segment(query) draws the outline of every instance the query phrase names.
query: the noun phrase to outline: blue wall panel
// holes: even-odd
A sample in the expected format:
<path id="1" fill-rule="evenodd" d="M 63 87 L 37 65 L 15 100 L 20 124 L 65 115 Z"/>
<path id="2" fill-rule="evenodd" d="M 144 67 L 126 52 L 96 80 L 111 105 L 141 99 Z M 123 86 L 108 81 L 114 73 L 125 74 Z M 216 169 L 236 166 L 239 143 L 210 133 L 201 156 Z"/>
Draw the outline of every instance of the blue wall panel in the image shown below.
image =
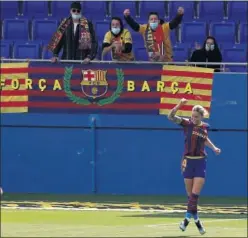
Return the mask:
<path id="1" fill-rule="evenodd" d="M 178 126 L 173 124 L 164 116 L 94 115 L 50 114 L 1 114 L 1 156 L 2 184 L 6 192 L 36 192 L 59 193 L 93 193 L 92 187 L 96 186 L 96 193 L 127 194 L 185 194 L 183 180 L 180 170 L 180 163 L 183 150 L 183 135 Z M 219 131 L 210 132 L 211 139 L 222 149 L 223 153 L 217 157 L 210 150 L 207 167 L 207 181 L 202 194 L 214 196 L 218 195 L 247 196 L 247 74 L 216 74 L 214 78 L 213 98 L 210 121 L 211 127 Z M 94 182 L 92 150 L 94 150 L 93 143 L 93 131 L 91 124 L 91 117 L 96 117 L 96 173 Z"/>
<path id="2" fill-rule="evenodd" d="M 1 131 L 2 165 L 2 184 L 6 192 L 30 192 L 34 193 L 38 192 L 57 193 L 87 193 L 91 192 L 91 146 L 91 132 L 88 130 L 49 129 L 45 128 L 40 129 L 36 128 L 3 128 Z"/>

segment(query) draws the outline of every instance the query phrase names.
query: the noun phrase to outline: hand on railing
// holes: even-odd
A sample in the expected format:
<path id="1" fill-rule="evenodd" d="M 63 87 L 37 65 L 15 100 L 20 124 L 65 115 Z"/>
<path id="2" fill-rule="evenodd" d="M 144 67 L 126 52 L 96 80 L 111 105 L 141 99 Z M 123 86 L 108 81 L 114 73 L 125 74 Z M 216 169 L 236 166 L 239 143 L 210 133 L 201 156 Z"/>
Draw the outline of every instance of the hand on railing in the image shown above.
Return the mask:
<path id="1" fill-rule="evenodd" d="M 51 60 L 52 63 L 55 63 L 59 61 L 59 58 L 57 57 L 52 57 Z"/>

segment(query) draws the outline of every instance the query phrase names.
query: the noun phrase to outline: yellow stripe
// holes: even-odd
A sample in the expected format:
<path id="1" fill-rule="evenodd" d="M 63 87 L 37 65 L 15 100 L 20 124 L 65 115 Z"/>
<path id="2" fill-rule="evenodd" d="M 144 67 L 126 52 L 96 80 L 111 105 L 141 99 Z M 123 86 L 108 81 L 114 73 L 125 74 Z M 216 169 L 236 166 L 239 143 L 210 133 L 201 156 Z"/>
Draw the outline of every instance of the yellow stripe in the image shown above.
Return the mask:
<path id="1" fill-rule="evenodd" d="M 10 90 L 14 91 L 18 90 L 16 91 L 22 90 L 26 90 L 25 84 L 21 84 L 19 88 L 20 89 L 13 89 L 11 85 L 6 85 L 2 88 L 3 92 L 5 90 Z"/>
<path id="2" fill-rule="evenodd" d="M 27 62 L 23 63 L 1 63 L 1 68 L 27 68 L 29 65 L 29 63 L 25 63 Z"/>
<path id="3" fill-rule="evenodd" d="M 193 89 L 192 89 L 193 93 L 193 95 L 201 95 L 210 96 L 212 95 L 212 91 L 210 90 Z M 164 91 L 163 92 L 171 93 L 172 95 L 172 91 L 170 87 L 165 87 Z M 176 93 L 185 93 L 185 89 L 183 88 L 177 88 L 180 90 Z"/>
<path id="4" fill-rule="evenodd" d="M 0 107 L 1 114 L 2 113 L 15 113 L 28 112 L 28 107 L 10 107 L 12 108 L 8 107 L 9 108 L 4 107 Z"/>
<path id="5" fill-rule="evenodd" d="M 191 111 L 187 111 L 179 110 L 176 115 L 182 117 L 191 117 L 192 112 Z M 171 110 L 169 109 L 160 109 L 159 112 L 160 115 L 168 115 Z M 209 118 L 209 115 L 205 117 L 205 118 Z"/>
<path id="6" fill-rule="evenodd" d="M 5 82 L 6 79 L 11 79 L 9 80 L 18 79 L 27 79 L 28 77 L 28 73 L 12 74 L 8 74 L 1 74 L 0 77 L 2 82 Z M 1 107 L 1 113 L 15 113 L 28 112 L 28 107 Z M 28 96 L 1 96 L 0 99 L 3 102 L 26 101 L 28 101 Z M 1 64 L 1 66 L 2 69 L 11 68 L 28 68 L 29 64 L 30 63 L 5 63 Z M 13 90 L 11 86 L 12 85 L 6 85 L 2 87 L 2 90 Z M 16 90 L 21 90 L 25 89 L 25 85 L 23 84 L 24 85 L 20 85 L 19 89 Z"/>
<path id="7" fill-rule="evenodd" d="M 2 102 L 7 102 L 22 101 L 26 101 L 28 100 L 28 96 L 0 96 L 1 103 Z"/>
<path id="8" fill-rule="evenodd" d="M 26 79 L 28 78 L 28 74 L 26 73 L 21 73 L 19 74 L 2 74 L 0 75 L 1 79 L 1 81 L 5 81 L 7 79 L 11 80 L 12 79 Z"/>
<path id="9" fill-rule="evenodd" d="M 161 81 L 170 82 L 178 82 L 193 83 L 206 84 L 211 85 L 213 81 L 212 79 L 206 78 L 194 78 L 184 77 L 172 76 L 162 75 L 161 80 Z"/>
<path id="10" fill-rule="evenodd" d="M 204 68 L 199 67 L 185 66 L 176 66 L 168 65 L 164 65 L 163 68 L 163 70 L 167 70 L 180 71 L 195 72 L 211 73 L 215 72 L 214 71 L 214 69 Z"/>
<path id="11" fill-rule="evenodd" d="M 192 106 L 196 105 L 200 105 L 204 107 L 210 107 L 211 103 L 212 102 L 207 101 L 193 100 L 188 100 L 187 103 L 187 105 Z M 176 104 L 178 104 L 179 100 L 175 98 L 161 98 L 161 103 Z"/>

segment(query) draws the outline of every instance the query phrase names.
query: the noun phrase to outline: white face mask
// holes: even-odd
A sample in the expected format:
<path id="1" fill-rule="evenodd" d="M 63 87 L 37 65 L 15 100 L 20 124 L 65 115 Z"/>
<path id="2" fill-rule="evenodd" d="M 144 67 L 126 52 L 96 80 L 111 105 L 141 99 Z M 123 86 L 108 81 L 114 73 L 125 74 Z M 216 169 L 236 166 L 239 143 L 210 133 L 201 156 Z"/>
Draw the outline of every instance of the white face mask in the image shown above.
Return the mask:
<path id="1" fill-rule="evenodd" d="M 81 18 L 81 14 L 73 14 L 72 12 L 72 18 L 75 20 L 79 20 Z"/>
<path id="2" fill-rule="evenodd" d="M 155 30 L 158 26 L 158 22 L 153 22 L 149 23 L 152 30 Z"/>
<path id="3" fill-rule="evenodd" d="M 208 51 L 213 51 L 214 49 L 214 44 L 206 44 L 205 46 L 205 50 Z"/>
<path id="4" fill-rule="evenodd" d="M 113 34 L 118 35 L 119 34 L 121 29 L 119 28 L 112 28 L 111 30 Z"/>

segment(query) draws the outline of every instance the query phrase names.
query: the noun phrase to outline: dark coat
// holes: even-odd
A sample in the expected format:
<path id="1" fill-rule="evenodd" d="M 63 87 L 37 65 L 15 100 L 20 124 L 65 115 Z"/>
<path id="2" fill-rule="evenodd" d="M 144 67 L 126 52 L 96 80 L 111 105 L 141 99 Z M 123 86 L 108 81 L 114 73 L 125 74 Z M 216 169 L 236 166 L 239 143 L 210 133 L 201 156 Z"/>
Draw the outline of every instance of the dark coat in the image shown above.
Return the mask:
<path id="1" fill-rule="evenodd" d="M 207 51 L 205 50 L 206 40 L 205 41 L 202 48 L 193 52 L 191 57 L 190 62 L 222 62 L 222 55 L 216 42 L 215 38 L 211 37 L 206 38 L 209 39 L 209 38 L 213 39 L 215 47 L 213 51 Z M 216 70 L 214 71 L 220 71 L 220 65 L 209 65 L 205 64 L 207 65 L 196 65 L 199 67 L 203 67 L 212 68 Z"/>
<path id="2" fill-rule="evenodd" d="M 62 38 L 57 46 L 54 50 L 54 56 L 57 56 L 61 50 L 62 49 L 63 49 L 63 53 L 61 59 L 68 60 L 84 60 L 85 58 L 89 58 L 92 60 L 96 57 L 98 48 L 98 43 L 93 26 L 93 24 L 89 21 L 88 20 L 89 29 L 91 36 L 92 42 L 92 46 L 90 50 L 79 50 L 78 47 L 79 37 L 80 23 L 78 26 L 75 35 L 74 34 L 74 28 L 73 23 L 70 24 L 65 31 Z"/>

